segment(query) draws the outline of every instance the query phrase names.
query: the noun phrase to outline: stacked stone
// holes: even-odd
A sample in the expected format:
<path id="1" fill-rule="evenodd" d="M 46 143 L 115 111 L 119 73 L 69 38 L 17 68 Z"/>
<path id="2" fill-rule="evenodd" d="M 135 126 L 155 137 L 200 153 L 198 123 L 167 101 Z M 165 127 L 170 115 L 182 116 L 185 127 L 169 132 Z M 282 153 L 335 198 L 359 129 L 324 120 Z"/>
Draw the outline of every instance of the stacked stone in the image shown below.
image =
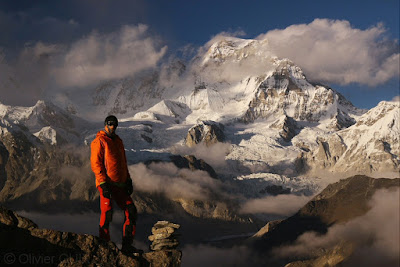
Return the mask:
<path id="1" fill-rule="evenodd" d="M 158 221 L 152 228 L 152 234 L 147 238 L 153 243 L 150 245 L 150 249 L 154 251 L 173 249 L 175 249 L 179 244 L 178 238 L 177 240 L 178 235 L 175 231 L 180 228 L 180 224 L 176 224 L 166 221 Z"/>

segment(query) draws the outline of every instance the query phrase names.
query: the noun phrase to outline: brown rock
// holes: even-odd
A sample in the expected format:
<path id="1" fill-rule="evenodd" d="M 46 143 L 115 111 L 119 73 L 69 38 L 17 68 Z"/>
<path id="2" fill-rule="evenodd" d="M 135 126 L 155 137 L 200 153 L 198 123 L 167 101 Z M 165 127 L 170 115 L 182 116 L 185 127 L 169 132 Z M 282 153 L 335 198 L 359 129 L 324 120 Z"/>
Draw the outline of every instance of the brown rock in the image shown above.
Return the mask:
<path id="1" fill-rule="evenodd" d="M 195 156 L 191 155 L 179 156 L 181 155 L 174 155 L 170 157 L 173 163 L 179 168 L 187 168 L 193 171 L 197 170 L 201 170 L 205 171 L 213 178 L 218 178 L 218 176 L 213 168 L 203 160 L 201 159 L 197 159 Z"/>
<path id="2" fill-rule="evenodd" d="M 123 254 L 113 242 L 105 242 L 95 236 L 84 234 L 77 234 L 69 232 L 64 232 L 48 229 L 41 229 L 29 219 L 20 216 L 12 211 L 0 206 L 0 265 L 2 265 L 4 259 L 12 259 L 14 266 L 25 265 L 25 264 L 39 266 L 45 265 L 54 266 L 180 266 L 181 262 L 182 252 L 175 250 L 160 251 L 145 253 L 137 257 Z M 177 244 L 177 240 L 169 240 L 168 242 L 158 243 L 156 249 L 160 248 L 173 247 Z M 171 225 L 177 227 L 176 223 Z"/>
<path id="3" fill-rule="evenodd" d="M 178 267 L 181 265 L 182 253 L 181 251 L 175 250 L 163 250 L 159 251 L 155 251 L 143 254 L 144 259 L 153 267 L 163 267 L 167 266 L 172 267 Z"/>
<path id="4" fill-rule="evenodd" d="M 333 248 L 327 251 L 322 255 L 318 257 L 313 259 L 293 262 L 290 263 L 284 266 L 286 267 L 314 267 L 327 266 L 325 267 L 333 266 L 337 266 L 347 260 L 351 256 L 355 249 L 354 245 L 348 242 L 342 242 Z"/>
<path id="5" fill-rule="evenodd" d="M 162 240 L 156 240 L 150 245 L 150 249 L 154 251 L 169 249 L 173 249 L 177 247 L 179 245 L 179 241 L 175 239 L 164 239 Z"/>
<path id="6" fill-rule="evenodd" d="M 189 130 L 186 138 L 185 143 L 188 147 L 192 147 L 198 144 L 203 142 L 207 146 L 211 146 L 211 145 L 219 142 L 223 142 L 225 139 L 224 132 L 223 134 L 224 126 L 221 124 L 216 122 L 210 121 L 202 121 L 201 123 L 194 126 Z"/>
<path id="7" fill-rule="evenodd" d="M 177 233 L 157 233 L 159 234 L 154 234 L 149 236 L 148 239 L 151 241 L 160 240 L 165 239 L 174 238 L 180 235 L 176 234 Z"/>
<path id="8" fill-rule="evenodd" d="M 290 142 L 293 137 L 297 134 L 296 132 L 297 126 L 296 121 L 292 118 L 288 116 L 286 116 L 282 119 L 277 121 L 273 124 L 272 123 L 271 127 L 281 129 L 281 130 L 279 133 L 279 134 L 285 141 Z"/>

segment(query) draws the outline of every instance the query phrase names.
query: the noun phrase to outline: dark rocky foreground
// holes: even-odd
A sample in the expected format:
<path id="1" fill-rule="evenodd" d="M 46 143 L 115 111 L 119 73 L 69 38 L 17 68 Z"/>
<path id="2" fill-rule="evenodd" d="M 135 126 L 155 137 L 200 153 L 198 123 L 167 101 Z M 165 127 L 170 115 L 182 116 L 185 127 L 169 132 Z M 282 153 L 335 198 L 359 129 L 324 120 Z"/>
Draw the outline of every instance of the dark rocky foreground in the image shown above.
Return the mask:
<path id="1" fill-rule="evenodd" d="M 358 246 L 367 244 L 355 243 L 351 240 L 343 240 L 325 248 L 311 248 L 307 256 L 285 256 L 278 258 L 274 254 L 274 249 L 294 243 L 298 237 L 307 232 L 316 232 L 319 237 L 324 236 L 332 226 L 346 224 L 368 213 L 370 209 L 370 201 L 376 192 L 381 189 L 395 189 L 400 187 L 400 179 L 376 179 L 365 176 L 357 175 L 330 185 L 310 201 L 294 215 L 284 220 L 270 222 L 245 244 L 248 255 L 243 255 L 249 266 L 354 266 L 354 256 L 358 250 Z M 182 254 L 176 247 L 176 238 L 175 231 L 178 226 L 164 222 L 160 222 L 152 228 L 153 235 L 149 237 L 155 251 L 145 253 L 140 256 L 124 255 L 113 242 L 104 242 L 95 236 L 38 228 L 36 224 L 12 211 L 0 206 L 0 266 L 10 263 L 17 267 L 23 264 L 43 266 L 177 266 L 181 264 Z M 384 264 L 396 262 L 388 259 L 377 259 L 378 266 L 394 266 Z M 227 246 L 228 247 L 240 245 L 241 239 Z M 199 225 L 192 221 L 193 230 L 197 229 Z"/>
<path id="2" fill-rule="evenodd" d="M 180 266 L 182 254 L 179 250 L 173 249 L 154 251 L 137 256 L 127 255 L 121 252 L 113 242 L 104 242 L 94 235 L 78 234 L 47 229 L 40 229 L 35 223 L 28 219 L 20 216 L 16 213 L 1 206 L 0 207 L 0 266 L 20 266 L 24 265 L 31 266 Z"/>

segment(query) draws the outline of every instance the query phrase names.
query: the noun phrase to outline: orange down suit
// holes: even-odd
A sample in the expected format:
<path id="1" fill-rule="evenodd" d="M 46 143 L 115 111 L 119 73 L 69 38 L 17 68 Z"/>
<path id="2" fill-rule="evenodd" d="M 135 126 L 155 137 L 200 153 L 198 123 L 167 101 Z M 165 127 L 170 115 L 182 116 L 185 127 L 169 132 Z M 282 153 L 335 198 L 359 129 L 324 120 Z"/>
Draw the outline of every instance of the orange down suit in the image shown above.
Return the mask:
<path id="1" fill-rule="evenodd" d="M 103 188 L 100 187 L 101 184 L 106 183 L 111 192 L 112 197 L 120 208 L 125 211 L 125 222 L 123 228 L 123 243 L 131 244 L 133 240 L 136 230 L 136 224 L 137 210 L 131 198 L 127 193 L 125 189 L 127 180 L 131 183 L 127 165 L 125 152 L 122 140 L 116 135 L 111 138 L 103 131 L 99 131 L 95 139 L 91 144 L 91 166 L 96 178 L 96 186 L 100 193 L 100 205 L 101 213 L 99 227 L 99 237 L 105 240 L 110 241 L 109 223 L 112 221 L 112 201 L 103 195 Z"/>
<path id="2" fill-rule="evenodd" d="M 113 139 L 108 136 L 104 131 L 99 131 L 96 137 L 91 144 L 91 167 L 95 175 L 96 179 L 96 187 L 105 182 L 109 183 L 124 184 L 130 176 L 128 171 L 126 157 L 124 148 L 122 140 L 116 135 Z"/>

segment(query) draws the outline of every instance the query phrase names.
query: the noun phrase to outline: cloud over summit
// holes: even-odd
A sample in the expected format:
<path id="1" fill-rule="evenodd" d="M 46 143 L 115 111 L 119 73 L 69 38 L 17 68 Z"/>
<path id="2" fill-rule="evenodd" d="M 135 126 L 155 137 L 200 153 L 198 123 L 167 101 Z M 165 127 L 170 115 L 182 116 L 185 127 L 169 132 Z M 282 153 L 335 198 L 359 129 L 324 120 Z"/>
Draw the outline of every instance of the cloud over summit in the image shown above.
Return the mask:
<path id="1" fill-rule="evenodd" d="M 384 83 L 393 78 L 399 75 L 399 62 L 400 58 L 398 40 L 394 40 L 387 37 L 387 32 L 383 25 L 379 24 L 364 30 L 354 28 L 348 21 L 344 20 L 316 19 L 308 24 L 304 24 L 292 25 L 284 29 L 280 29 L 272 30 L 258 36 L 259 40 L 267 39 L 271 50 L 279 57 L 289 58 L 301 67 L 312 80 L 333 83 L 345 84 L 356 83 L 372 86 Z"/>
<path id="2" fill-rule="evenodd" d="M 211 64 L 205 69 L 194 64 L 187 69 L 195 73 L 202 71 L 203 80 L 235 83 L 247 76 L 256 76 L 264 74 L 274 68 L 267 58 L 275 55 L 281 58 L 288 58 L 301 67 L 309 79 L 318 82 L 340 84 L 344 85 L 354 83 L 371 86 L 381 85 L 400 75 L 399 64 L 400 58 L 398 41 L 389 37 L 386 28 L 381 24 L 362 30 L 351 25 L 349 21 L 343 20 L 315 19 L 312 23 L 292 25 L 284 29 L 272 30 L 258 36 L 257 54 L 253 51 L 240 61 L 235 58 L 227 58 L 225 63 L 215 66 Z M 6 50 L 0 50 L 0 91 L 3 103 L 14 105 L 30 105 L 54 92 L 93 87 L 104 81 L 124 78 L 145 70 L 157 67 L 168 50 L 161 39 L 149 32 L 149 26 L 142 24 L 135 25 L 125 25 L 112 32 L 102 33 L 94 30 L 77 40 L 66 43 L 53 43 L 42 41 L 27 44 L 14 58 L 10 59 Z M 200 48 L 197 56 L 204 54 L 211 45 L 227 37 L 239 37 L 244 35 L 243 31 L 223 32 L 214 36 Z M 193 76 L 188 75 L 167 81 L 167 87 L 176 87 L 180 85 L 193 84 Z M 80 23 L 72 19 L 63 22 L 74 27 Z"/>

